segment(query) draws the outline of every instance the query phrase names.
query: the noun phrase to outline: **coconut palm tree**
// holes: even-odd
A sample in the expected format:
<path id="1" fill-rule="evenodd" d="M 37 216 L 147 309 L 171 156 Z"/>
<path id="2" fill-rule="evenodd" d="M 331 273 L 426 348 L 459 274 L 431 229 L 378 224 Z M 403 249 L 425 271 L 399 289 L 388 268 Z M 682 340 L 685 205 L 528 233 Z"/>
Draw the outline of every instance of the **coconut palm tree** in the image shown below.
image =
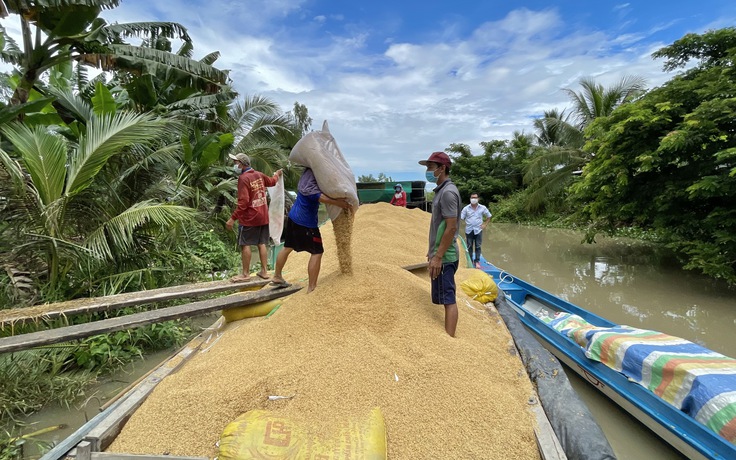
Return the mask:
<path id="1" fill-rule="evenodd" d="M 88 120 L 76 143 L 43 126 L 32 127 L 16 122 L 3 126 L 1 131 L 12 146 L 12 151 L 0 150 L 0 166 L 7 178 L 0 186 L 0 196 L 7 197 L 7 204 L 3 210 L 3 220 L 10 224 L 4 229 L 3 239 L 17 242 L 13 250 L 31 260 L 40 261 L 47 272 L 47 280 L 52 291 L 69 272 L 83 263 L 98 262 L 115 263 L 116 256 L 136 248 L 141 243 L 136 236 L 144 229 L 151 236 L 158 231 L 190 220 L 195 215 L 192 209 L 149 200 L 127 203 L 109 184 L 109 177 L 103 184 L 101 172 L 117 157 L 131 151 L 149 151 L 155 141 L 169 135 L 170 121 L 148 114 L 114 111 L 114 106 L 104 111 L 84 106 L 83 101 L 77 100 L 76 107 Z"/>
<path id="2" fill-rule="evenodd" d="M 287 166 L 288 156 L 293 145 L 285 145 L 301 137 L 302 131 L 291 116 L 283 113 L 276 103 L 265 97 L 256 95 L 245 98 L 231 106 L 228 120 L 225 124 L 226 129 L 235 135 L 235 142 L 231 153 L 246 153 L 251 159 L 251 163 L 254 168 L 270 175 L 277 170 Z M 285 177 L 285 181 L 290 179 Z"/>
<path id="3" fill-rule="evenodd" d="M 573 103 L 572 114 L 578 128 L 583 131 L 595 118 L 609 116 L 618 106 L 634 100 L 643 94 L 646 87 L 646 82 L 644 78 L 636 76 L 624 76 L 618 82 L 607 88 L 588 77 L 583 78 L 578 82 L 582 88 L 578 93 L 568 87 L 564 89 Z"/>
<path id="4" fill-rule="evenodd" d="M 590 78 L 582 78 L 579 82 L 582 88 L 579 93 L 569 88 L 564 89 L 572 101 L 573 105 L 570 112 L 553 110 L 545 112 L 543 117 L 534 121 L 537 143 L 544 148 L 525 167 L 524 182 L 528 184 L 527 201 L 527 208 L 531 210 L 539 209 L 549 197 L 559 196 L 590 159 L 590 154 L 582 150 L 585 142 L 584 133 L 585 129 L 595 118 L 609 116 L 618 106 L 634 100 L 644 93 L 645 81 L 642 77 L 626 76 L 607 89 Z"/>

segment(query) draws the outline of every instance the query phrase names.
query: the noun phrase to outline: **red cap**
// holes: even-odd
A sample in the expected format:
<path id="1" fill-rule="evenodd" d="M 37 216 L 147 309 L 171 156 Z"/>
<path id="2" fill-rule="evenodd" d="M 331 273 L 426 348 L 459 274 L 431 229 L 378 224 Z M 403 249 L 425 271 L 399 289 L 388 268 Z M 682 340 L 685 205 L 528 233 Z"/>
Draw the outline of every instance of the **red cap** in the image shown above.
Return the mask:
<path id="1" fill-rule="evenodd" d="M 426 160 L 419 161 L 419 164 L 425 166 L 429 162 L 435 163 L 449 167 L 451 166 L 451 159 L 446 153 L 442 152 L 435 152 L 430 155 L 428 159 Z"/>

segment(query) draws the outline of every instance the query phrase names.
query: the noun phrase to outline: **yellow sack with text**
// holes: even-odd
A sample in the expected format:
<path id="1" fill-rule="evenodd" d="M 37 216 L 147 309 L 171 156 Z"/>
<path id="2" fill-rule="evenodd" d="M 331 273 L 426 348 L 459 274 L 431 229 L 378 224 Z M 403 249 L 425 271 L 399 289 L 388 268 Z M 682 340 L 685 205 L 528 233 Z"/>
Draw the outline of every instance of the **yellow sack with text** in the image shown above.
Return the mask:
<path id="1" fill-rule="evenodd" d="M 374 408 L 368 416 L 344 421 L 335 430 L 337 434 L 333 439 L 321 439 L 309 430 L 311 425 L 308 421 L 298 423 L 289 418 L 264 410 L 250 410 L 226 426 L 220 438 L 218 459 L 223 460 L 278 459 L 330 460 L 386 460 L 386 438 L 384 421 L 380 408 Z"/>
<path id="2" fill-rule="evenodd" d="M 498 294 L 498 288 L 491 276 L 484 272 L 476 269 L 475 272 L 459 285 L 463 292 L 474 300 L 478 301 L 484 304 L 495 300 Z"/>

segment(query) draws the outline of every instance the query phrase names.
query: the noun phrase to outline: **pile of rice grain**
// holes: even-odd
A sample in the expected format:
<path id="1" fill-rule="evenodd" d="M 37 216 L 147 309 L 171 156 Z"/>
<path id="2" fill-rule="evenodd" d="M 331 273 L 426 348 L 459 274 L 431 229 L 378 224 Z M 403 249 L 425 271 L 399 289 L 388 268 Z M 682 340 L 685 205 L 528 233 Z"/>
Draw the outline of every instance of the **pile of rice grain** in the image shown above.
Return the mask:
<path id="1" fill-rule="evenodd" d="M 390 459 L 539 459 L 533 432 L 534 423 L 526 402 L 533 389 L 516 354 L 510 353 L 510 336 L 497 315 L 488 315 L 481 306 L 458 292 L 460 315 L 456 339 L 445 335 L 443 307 L 431 304 L 429 281 L 399 267 L 425 261 L 429 213 L 379 204 L 363 206 L 356 212 L 353 233 L 353 276 L 341 275 L 333 240 L 326 236 L 322 275 L 316 290 L 307 295 L 304 290 L 289 297 L 272 317 L 231 323 L 222 338 L 207 353 L 199 353 L 178 372 L 162 381 L 129 421 L 110 449 L 115 452 L 215 456 L 218 437 L 227 424 L 249 409 L 265 409 L 306 422 L 326 438 L 334 433 L 333 421 L 368 413 L 372 407 L 379 406 L 385 416 Z M 286 279 L 306 278 L 306 255 L 293 253 L 287 264 Z M 296 395 L 290 400 L 268 401 L 270 395 Z M 461 268 L 457 276 L 458 283 L 473 271 Z"/>

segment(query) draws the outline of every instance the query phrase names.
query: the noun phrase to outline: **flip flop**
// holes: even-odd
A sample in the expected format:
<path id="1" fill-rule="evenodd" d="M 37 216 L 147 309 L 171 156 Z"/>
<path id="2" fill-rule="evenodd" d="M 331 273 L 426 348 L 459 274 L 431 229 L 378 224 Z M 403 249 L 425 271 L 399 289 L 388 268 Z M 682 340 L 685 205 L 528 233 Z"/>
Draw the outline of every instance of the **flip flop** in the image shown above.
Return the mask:
<path id="1" fill-rule="evenodd" d="M 278 281 L 280 282 L 275 281 L 271 281 L 270 284 L 274 285 L 274 287 L 279 288 L 286 288 L 291 286 L 291 283 L 289 283 L 285 281 Z"/>
<path id="2" fill-rule="evenodd" d="M 258 273 L 255 275 L 262 279 L 267 280 L 271 278 L 267 275 L 264 275 L 266 276 L 259 274 L 261 273 Z"/>

